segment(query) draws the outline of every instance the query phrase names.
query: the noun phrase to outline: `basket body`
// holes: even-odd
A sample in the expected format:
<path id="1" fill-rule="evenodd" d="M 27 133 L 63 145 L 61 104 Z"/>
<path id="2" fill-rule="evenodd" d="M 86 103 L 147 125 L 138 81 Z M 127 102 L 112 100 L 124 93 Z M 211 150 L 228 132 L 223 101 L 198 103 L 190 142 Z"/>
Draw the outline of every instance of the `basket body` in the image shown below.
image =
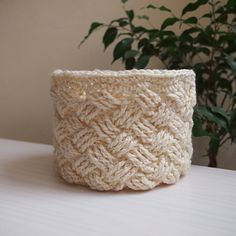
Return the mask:
<path id="1" fill-rule="evenodd" d="M 192 153 L 192 143 L 191 136 L 193 107 L 196 101 L 195 86 L 195 73 L 191 70 L 149 70 L 111 71 L 66 71 L 56 70 L 52 76 L 51 95 L 53 99 L 54 109 L 54 150 L 59 173 L 67 182 L 89 186 L 90 188 L 102 191 L 113 190 L 117 191 L 127 188 L 137 190 L 149 190 L 162 183 L 171 184 L 175 183 L 179 180 L 180 176 L 185 174 L 190 166 Z"/>

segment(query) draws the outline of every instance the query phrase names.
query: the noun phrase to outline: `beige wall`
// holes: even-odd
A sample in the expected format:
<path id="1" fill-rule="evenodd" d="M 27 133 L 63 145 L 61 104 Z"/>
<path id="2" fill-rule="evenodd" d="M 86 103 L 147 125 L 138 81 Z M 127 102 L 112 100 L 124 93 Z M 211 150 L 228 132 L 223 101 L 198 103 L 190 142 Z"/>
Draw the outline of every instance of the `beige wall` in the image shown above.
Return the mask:
<path id="1" fill-rule="evenodd" d="M 101 40 L 102 32 L 97 32 L 79 51 L 77 48 L 78 43 L 87 31 L 89 26 L 92 21 L 99 21 L 108 22 L 115 17 L 120 17 L 122 13 L 121 5 L 119 0 L 39 0 L 0 0 L 0 79 L 1 83 L 0 88 L 0 137 L 46 143 L 51 143 L 52 125 L 52 107 L 49 93 L 50 79 L 50 75 L 53 70 L 58 68 L 67 69 L 92 69 L 96 68 L 103 69 L 123 69 L 123 66 L 118 63 L 111 65 L 111 49 L 104 55 Z M 178 12 L 180 6 L 188 2 L 187 0 L 176 1 L 168 0 L 160 0 L 159 3 L 167 5 Z M 150 2 L 143 0 L 129 0 L 129 6 L 137 9 Z M 154 17 L 154 23 L 161 21 L 162 15 L 157 13 Z M 151 67 L 162 67 L 158 63 L 153 62 Z M 231 161 L 227 167 L 232 165 Z"/>

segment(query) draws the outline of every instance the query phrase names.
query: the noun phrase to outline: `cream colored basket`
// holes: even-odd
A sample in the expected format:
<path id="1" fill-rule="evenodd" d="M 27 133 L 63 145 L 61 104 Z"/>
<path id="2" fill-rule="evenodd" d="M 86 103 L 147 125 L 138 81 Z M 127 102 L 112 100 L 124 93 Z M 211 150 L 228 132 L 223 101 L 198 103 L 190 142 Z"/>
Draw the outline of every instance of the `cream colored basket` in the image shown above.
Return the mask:
<path id="1" fill-rule="evenodd" d="M 56 160 L 60 175 L 68 182 L 84 185 L 97 190 L 120 190 L 124 189 L 145 190 L 151 189 L 162 183 L 171 184 L 175 183 L 179 180 L 180 176 L 185 174 L 191 164 L 192 148 L 191 136 L 193 107 L 196 101 L 195 94 L 195 73 L 191 70 L 149 70 L 111 71 L 66 71 L 56 70 L 52 76 L 51 95 L 53 99 L 55 111 L 54 130 L 54 144 Z"/>

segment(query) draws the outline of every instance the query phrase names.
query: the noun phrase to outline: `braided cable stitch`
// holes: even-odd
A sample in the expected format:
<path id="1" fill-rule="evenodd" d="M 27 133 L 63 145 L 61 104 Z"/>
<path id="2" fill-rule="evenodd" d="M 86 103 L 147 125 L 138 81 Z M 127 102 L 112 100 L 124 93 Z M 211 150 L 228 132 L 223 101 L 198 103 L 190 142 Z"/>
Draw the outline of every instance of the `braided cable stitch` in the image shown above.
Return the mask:
<path id="1" fill-rule="evenodd" d="M 102 70 L 86 71 L 69 71 L 55 70 L 52 76 L 51 93 L 55 112 L 54 121 L 54 150 L 58 170 L 63 179 L 70 183 L 74 183 L 88 186 L 93 189 L 103 191 L 113 190 L 118 191 L 123 189 L 144 190 L 151 189 L 162 183 L 173 184 L 177 182 L 182 175 L 186 174 L 191 164 L 192 148 L 191 132 L 193 124 L 192 120 L 193 108 L 196 102 L 195 85 L 195 75 L 193 70 L 136 70 L 116 71 Z"/>

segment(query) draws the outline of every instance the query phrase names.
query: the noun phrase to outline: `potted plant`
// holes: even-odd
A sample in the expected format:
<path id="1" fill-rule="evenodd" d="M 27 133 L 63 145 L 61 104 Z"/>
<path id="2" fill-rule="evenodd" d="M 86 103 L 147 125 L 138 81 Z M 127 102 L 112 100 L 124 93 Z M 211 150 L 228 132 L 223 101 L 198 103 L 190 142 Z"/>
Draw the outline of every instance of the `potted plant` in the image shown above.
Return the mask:
<path id="1" fill-rule="evenodd" d="M 197 98 L 197 105 L 195 108 L 193 118 L 194 122 L 193 135 L 196 137 L 208 136 L 209 140 L 208 150 L 206 155 L 209 159 L 209 166 L 213 167 L 217 167 L 217 155 L 220 149 L 229 139 L 231 143 L 236 143 L 236 93 L 235 89 L 236 75 L 236 0 L 229 0 L 224 2 L 213 0 L 196 0 L 183 7 L 182 12 L 180 16 L 176 16 L 172 10 L 164 6 L 150 4 L 144 7 L 146 9 L 160 11 L 168 13 L 168 17 L 164 19 L 160 27 L 154 27 L 150 20 L 148 15 L 143 15 L 137 14 L 133 9 L 127 9 L 126 4 L 127 0 L 122 0 L 125 15 L 117 19 L 112 20 L 109 24 L 97 22 L 92 23 L 88 33 L 82 41 L 79 46 L 84 43 L 93 32 L 98 29 L 105 28 L 105 32 L 102 39 L 105 50 L 110 44 L 115 44 L 112 63 L 118 60 L 122 61 L 126 69 L 141 69 L 147 66 L 151 58 L 158 58 L 167 69 L 178 69 L 189 68 L 194 70 L 196 74 Z M 195 13 L 202 5 L 206 9 L 204 14 L 201 17 L 197 18 Z M 178 24 L 181 33 L 174 32 L 171 27 Z M 150 27 L 144 27 L 141 23 L 142 20 L 149 22 Z M 141 21 L 133 21 L 138 18 Z"/>

